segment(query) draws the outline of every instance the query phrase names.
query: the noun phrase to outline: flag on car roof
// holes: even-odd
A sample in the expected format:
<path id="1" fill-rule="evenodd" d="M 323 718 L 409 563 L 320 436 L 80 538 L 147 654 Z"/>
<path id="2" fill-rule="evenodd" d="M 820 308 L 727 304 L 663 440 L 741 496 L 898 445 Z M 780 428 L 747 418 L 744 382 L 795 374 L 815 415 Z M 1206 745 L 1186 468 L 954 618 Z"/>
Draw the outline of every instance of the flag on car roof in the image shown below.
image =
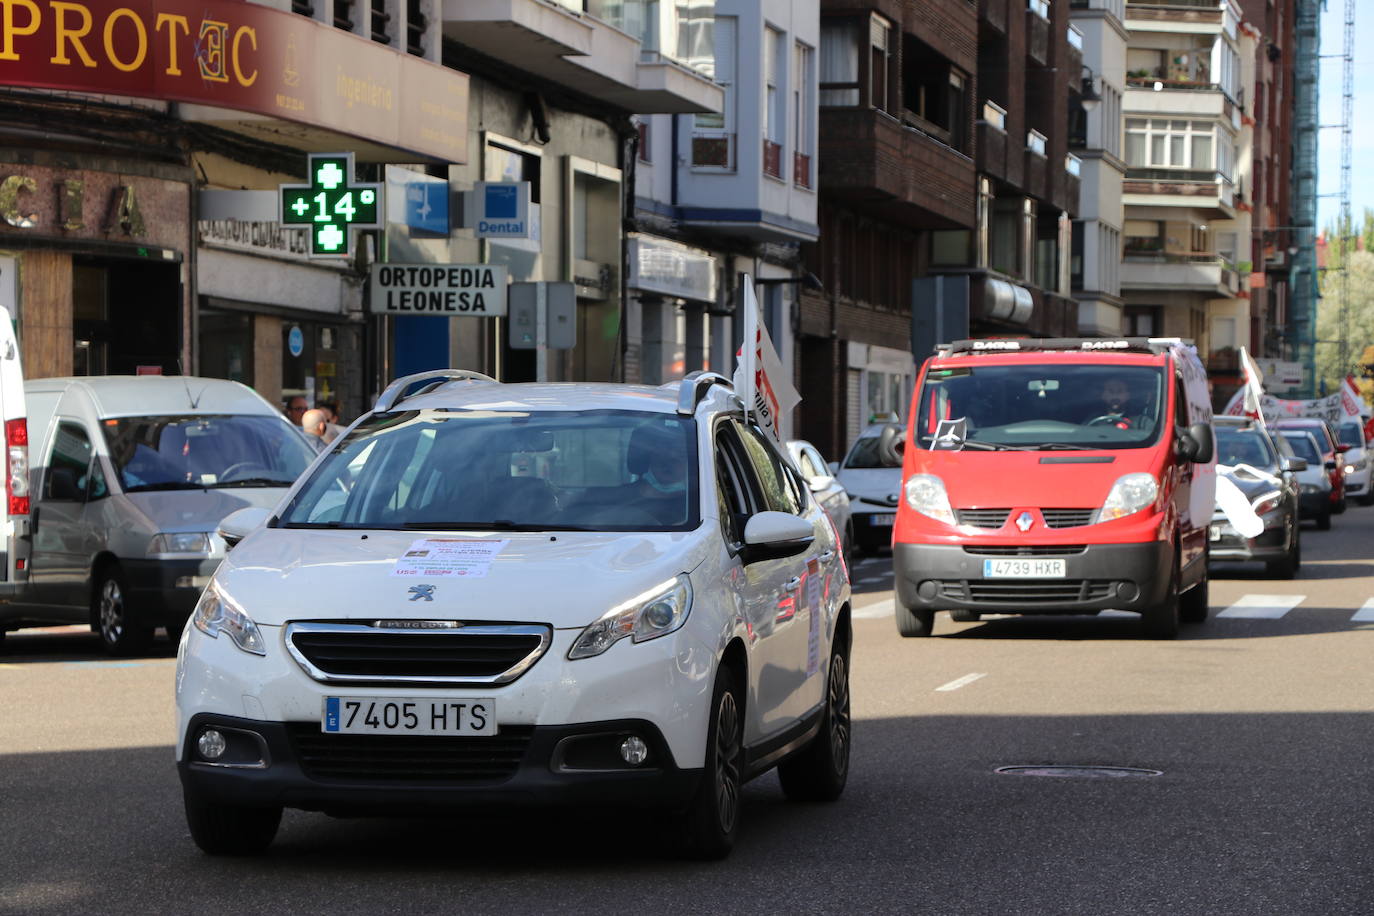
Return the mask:
<path id="1" fill-rule="evenodd" d="M 742 284 L 743 328 L 743 344 L 737 353 L 738 363 L 733 379 L 736 391 L 760 428 L 782 443 L 781 420 L 801 399 L 786 373 L 761 316 L 752 278 L 745 273 Z"/>
<path id="2" fill-rule="evenodd" d="M 1263 394 L 1262 382 L 1264 376 L 1249 354 L 1247 348 L 1243 346 L 1240 349 L 1240 361 L 1245 381 L 1222 413 L 1235 416 L 1241 415 L 1264 421 L 1262 403 Z"/>

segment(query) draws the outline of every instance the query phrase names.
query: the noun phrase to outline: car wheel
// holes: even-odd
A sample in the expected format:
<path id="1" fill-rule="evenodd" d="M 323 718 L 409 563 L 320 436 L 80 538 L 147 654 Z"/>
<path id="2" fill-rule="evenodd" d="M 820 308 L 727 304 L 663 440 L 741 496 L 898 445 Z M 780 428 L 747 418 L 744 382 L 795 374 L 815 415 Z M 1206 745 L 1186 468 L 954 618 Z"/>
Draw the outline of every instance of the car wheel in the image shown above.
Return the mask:
<path id="1" fill-rule="evenodd" d="M 929 608 L 919 609 L 908 609 L 901 602 L 897 600 L 895 610 L 895 617 L 899 633 L 904 637 L 928 637 L 932 633 L 935 611 Z"/>
<path id="2" fill-rule="evenodd" d="M 1343 494 L 1339 501 L 1334 504 L 1331 510 L 1333 514 L 1339 515 L 1345 513 L 1347 506 L 1347 502 L 1345 497 Z"/>
<path id="3" fill-rule="evenodd" d="M 95 628 L 107 652 L 112 655 L 128 655 L 145 649 L 151 641 L 154 628 L 140 624 L 126 601 L 128 590 L 122 572 L 116 564 L 105 565 L 97 577 L 93 600 L 92 617 Z"/>
<path id="4" fill-rule="evenodd" d="M 218 804 L 198 798 L 194 792 L 188 790 L 183 794 L 187 823 L 194 841 L 201 850 L 210 855 L 253 855 L 263 852 L 273 840 L 280 824 L 282 809 L 278 807 L 248 807 Z"/>
<path id="5" fill-rule="evenodd" d="M 832 651 L 827 683 L 827 702 L 818 734 L 802 751 L 778 765 L 778 774 L 785 795 L 793 801 L 833 801 L 841 795 L 846 784 L 849 765 L 851 735 L 850 697 L 847 658 L 839 646 Z"/>
<path id="6" fill-rule="evenodd" d="M 743 779 L 743 713 L 733 675 L 727 667 L 721 667 L 717 674 L 708 726 L 706 757 L 702 780 L 685 814 L 683 836 L 686 854 L 697 859 L 721 859 L 730 853 L 737 833 L 740 815 Z"/>
<path id="7" fill-rule="evenodd" d="M 952 620 L 959 622 L 978 622 L 981 618 L 981 613 L 975 610 L 963 608 L 956 608 L 949 611 Z"/>
<path id="8" fill-rule="evenodd" d="M 1320 530 L 1330 530 L 1331 526 L 1331 510 L 1328 508 L 1319 515 L 1316 520 L 1316 527 Z"/>
<path id="9" fill-rule="evenodd" d="M 1187 623 L 1203 623 L 1207 618 L 1209 610 L 1209 581 L 1204 571 L 1204 578 L 1191 589 L 1180 596 L 1180 619 Z"/>
<path id="10" fill-rule="evenodd" d="M 1360 496 L 1358 501 L 1360 505 L 1365 506 L 1374 505 L 1374 483 L 1369 486 L 1367 486 L 1366 491 Z"/>
<path id="11" fill-rule="evenodd" d="M 1295 579 L 1301 566 L 1301 551 L 1300 536 L 1295 528 L 1288 553 L 1278 560 L 1266 562 L 1266 572 L 1270 577 L 1284 579 Z"/>
<path id="12" fill-rule="evenodd" d="M 1145 637 L 1153 639 L 1173 639 L 1178 635 L 1180 622 L 1181 605 L 1179 589 L 1180 585 L 1180 573 L 1178 556 L 1176 556 L 1165 596 L 1159 603 L 1145 609 L 1142 615 L 1142 627 Z"/>

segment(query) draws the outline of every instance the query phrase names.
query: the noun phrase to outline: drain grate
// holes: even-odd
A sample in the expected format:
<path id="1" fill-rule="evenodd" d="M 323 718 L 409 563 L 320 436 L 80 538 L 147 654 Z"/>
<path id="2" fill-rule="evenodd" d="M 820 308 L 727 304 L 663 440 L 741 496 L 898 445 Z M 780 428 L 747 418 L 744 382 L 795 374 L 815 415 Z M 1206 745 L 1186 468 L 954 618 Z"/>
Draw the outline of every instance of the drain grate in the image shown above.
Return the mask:
<path id="1" fill-rule="evenodd" d="M 1000 767 L 993 771 L 1000 775 L 1095 779 L 1109 779 L 1151 777 L 1163 775 L 1162 771 L 1144 768 L 1112 766 L 1058 765 L 1017 765 Z"/>

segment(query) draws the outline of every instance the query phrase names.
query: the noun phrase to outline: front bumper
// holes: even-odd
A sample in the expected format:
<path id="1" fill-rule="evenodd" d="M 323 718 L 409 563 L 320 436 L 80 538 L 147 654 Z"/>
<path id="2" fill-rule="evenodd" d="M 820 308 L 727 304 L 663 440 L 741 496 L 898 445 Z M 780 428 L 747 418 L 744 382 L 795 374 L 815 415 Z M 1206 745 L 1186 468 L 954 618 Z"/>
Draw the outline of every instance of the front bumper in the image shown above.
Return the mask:
<path id="1" fill-rule="evenodd" d="M 1286 517 L 1281 513 L 1272 513 L 1262 517 L 1265 525 L 1264 531 L 1255 538 L 1247 539 L 1242 536 L 1222 517 L 1214 518 L 1209 531 L 1210 561 L 1245 561 L 1278 559 L 1287 555 L 1290 549 Z M 1324 498 L 1326 494 L 1318 494 Z"/>
<path id="2" fill-rule="evenodd" d="M 194 609 L 204 588 L 218 567 L 222 557 L 198 559 L 126 559 L 121 561 L 130 593 L 125 602 L 148 624 L 162 624 L 171 633 L 179 632 Z"/>
<path id="3" fill-rule="evenodd" d="M 512 726 L 489 738 L 363 736 L 322 734 L 319 722 L 272 722 L 201 713 L 191 718 L 182 737 L 189 752 L 177 763 L 184 790 L 201 800 L 228 805 L 286 807 L 350 814 L 425 812 L 441 807 L 506 807 L 514 805 L 614 805 L 681 808 L 692 797 L 704 770 L 679 768 L 658 728 L 643 720 L 615 720 L 559 726 Z M 195 740 L 207 725 L 229 734 L 247 765 L 225 766 L 203 762 L 195 750 Z M 649 745 L 648 759 L 632 768 L 614 756 L 619 743 L 633 733 Z"/>
<path id="4" fill-rule="evenodd" d="M 984 560 L 997 558 L 978 553 L 975 546 L 900 543 L 893 548 L 897 598 L 907 608 L 932 610 L 964 608 L 993 613 L 1056 614 L 1114 609 L 1140 611 L 1160 602 L 1169 586 L 1174 547 L 1167 542 L 1151 541 L 1142 543 L 1081 545 L 1060 553 L 1049 552 L 1014 559 L 1065 558 L 1065 577 L 1040 579 L 990 578 L 984 577 Z"/>

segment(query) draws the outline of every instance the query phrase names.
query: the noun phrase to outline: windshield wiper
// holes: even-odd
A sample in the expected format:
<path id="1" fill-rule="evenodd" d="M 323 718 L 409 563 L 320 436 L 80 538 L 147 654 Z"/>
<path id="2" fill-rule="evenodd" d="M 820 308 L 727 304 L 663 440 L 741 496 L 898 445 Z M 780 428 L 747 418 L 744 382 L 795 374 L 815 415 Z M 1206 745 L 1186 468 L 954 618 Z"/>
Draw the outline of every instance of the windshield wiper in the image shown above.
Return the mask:
<path id="1" fill-rule="evenodd" d="M 246 487 L 263 486 L 290 486 L 295 480 L 285 480 L 277 478 L 259 477 L 250 477 L 214 483 L 205 486 L 212 488 Z"/>
<path id="2" fill-rule="evenodd" d="M 1036 449 L 1049 451 L 1056 450 L 1101 450 L 1094 446 L 1077 445 L 1068 443 L 1053 442 L 1040 444 Z"/>
<path id="3" fill-rule="evenodd" d="M 144 484 L 132 486 L 125 486 L 122 490 L 126 493 L 151 491 L 168 490 L 208 489 L 210 485 L 181 481 L 169 481 L 165 482 Z"/>
<path id="4" fill-rule="evenodd" d="M 290 522 L 278 524 L 274 527 L 285 528 L 318 529 L 332 529 L 344 527 L 361 527 L 363 526 L 351 525 L 345 526 L 342 522 L 336 521 L 328 522 Z"/>
<path id="5" fill-rule="evenodd" d="M 1034 450 L 1036 447 L 1015 445 L 978 440 L 966 439 L 963 444 L 964 449 L 996 450 L 995 451 L 1005 450 L 1028 451 Z"/>
<path id="6" fill-rule="evenodd" d="M 510 520 L 501 519 L 481 522 L 405 522 L 402 527 L 406 529 L 461 530 L 502 530 L 525 531 L 594 531 L 601 530 L 584 526 L 532 523 L 517 523 Z"/>

